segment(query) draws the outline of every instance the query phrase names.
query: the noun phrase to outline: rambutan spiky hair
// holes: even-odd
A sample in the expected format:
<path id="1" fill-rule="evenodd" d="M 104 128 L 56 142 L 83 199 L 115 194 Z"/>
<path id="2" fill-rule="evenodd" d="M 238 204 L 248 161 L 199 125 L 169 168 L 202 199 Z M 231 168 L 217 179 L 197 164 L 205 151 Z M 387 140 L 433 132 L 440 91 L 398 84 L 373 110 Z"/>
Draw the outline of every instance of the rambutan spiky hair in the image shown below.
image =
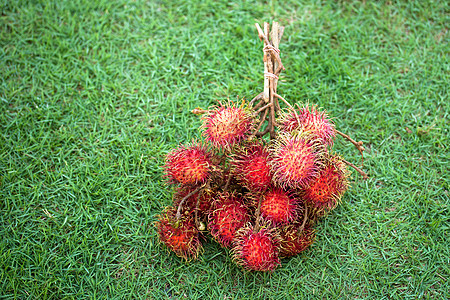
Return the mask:
<path id="1" fill-rule="evenodd" d="M 242 227 L 248 222 L 250 221 L 250 216 L 246 207 L 243 203 L 243 199 L 242 199 L 233 193 L 224 192 L 217 195 L 216 199 L 213 203 L 213 207 L 208 217 L 211 234 L 223 247 L 229 247 L 234 239 L 236 231 Z"/>
<path id="2" fill-rule="evenodd" d="M 348 181 L 349 173 L 346 165 L 343 161 L 342 158 L 337 155 L 326 154 L 324 158 L 324 165 L 321 169 L 318 175 L 309 186 L 304 189 L 302 195 L 305 200 L 312 205 L 318 215 L 322 215 L 334 209 L 338 204 L 349 185 Z"/>
<path id="3" fill-rule="evenodd" d="M 269 163 L 269 153 L 265 147 L 259 142 L 255 142 L 248 145 L 243 146 L 236 154 L 231 161 L 233 168 L 233 172 L 238 180 L 243 186 L 252 191 L 259 191 L 266 188 L 271 185 L 272 178 Z"/>
<path id="4" fill-rule="evenodd" d="M 262 217 L 266 220 L 271 222 L 276 225 L 281 224 L 287 224 L 297 218 L 299 211 L 299 206 L 300 200 L 291 192 L 287 192 L 280 188 L 272 188 L 262 195 L 261 202 L 260 210 Z"/>
<path id="5" fill-rule="evenodd" d="M 193 218 L 186 214 L 182 215 L 180 219 L 177 220 L 176 215 L 176 209 L 173 207 L 169 207 L 160 215 L 158 217 L 158 221 L 155 223 L 160 241 L 162 242 L 172 251 L 178 256 L 185 259 L 187 261 L 192 259 L 196 259 L 202 248 L 199 238 L 199 233 L 195 225 Z"/>
<path id="6" fill-rule="evenodd" d="M 301 132 L 296 134 L 280 133 L 272 147 L 270 164 L 273 176 L 273 182 L 277 185 L 284 188 L 299 188 L 308 186 L 313 179 L 317 176 L 322 164 L 321 159 L 326 149 L 321 144 L 317 137 L 308 133 Z"/>
<path id="7" fill-rule="evenodd" d="M 226 106 L 219 106 L 202 116 L 203 123 L 201 127 L 204 131 L 203 134 L 210 143 L 216 148 L 230 151 L 232 147 L 243 140 L 252 131 L 254 120 L 252 111 L 248 108 L 244 107 L 244 105 L 237 106 L 233 104 L 229 104 Z"/>
<path id="8" fill-rule="evenodd" d="M 324 144 L 332 146 L 336 131 L 335 130 L 335 126 L 331 119 L 327 115 L 326 111 L 321 111 L 314 105 L 309 105 L 308 103 L 298 107 L 298 109 L 291 109 L 282 114 L 278 122 L 280 125 L 280 130 L 286 132 L 291 132 L 295 130 L 304 132 L 308 132 L 317 136 L 322 142 Z"/>
<path id="9" fill-rule="evenodd" d="M 245 227 L 241 228 L 236 234 L 236 238 L 233 242 L 234 247 L 232 248 L 233 258 L 236 262 L 238 264 L 249 270 L 260 271 L 272 271 L 281 264 L 278 256 L 278 243 L 279 237 L 276 230 L 267 226 L 261 226 L 257 232 L 254 231 L 254 227 L 249 222 Z"/>
<path id="10" fill-rule="evenodd" d="M 212 154 L 208 152 L 206 147 L 199 142 L 193 142 L 192 145 L 182 145 L 168 153 L 166 157 L 166 163 L 164 167 L 166 172 L 166 176 L 171 183 L 179 183 L 187 185 L 192 185 L 204 183 L 210 176 L 213 169 L 212 159 Z"/>
<path id="11" fill-rule="evenodd" d="M 310 226 L 306 226 L 300 233 L 299 224 L 290 224 L 278 228 L 280 239 L 278 244 L 279 256 L 283 258 L 293 256 L 305 250 L 314 242 L 315 238 L 315 231 Z"/>

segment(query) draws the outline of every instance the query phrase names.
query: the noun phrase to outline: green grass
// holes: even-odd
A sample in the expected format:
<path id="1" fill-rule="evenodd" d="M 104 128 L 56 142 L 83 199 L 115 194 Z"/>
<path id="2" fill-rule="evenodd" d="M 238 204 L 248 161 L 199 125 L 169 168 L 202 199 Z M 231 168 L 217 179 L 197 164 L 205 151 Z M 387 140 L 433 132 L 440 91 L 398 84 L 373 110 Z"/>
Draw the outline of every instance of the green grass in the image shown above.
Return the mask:
<path id="1" fill-rule="evenodd" d="M 445 299 L 450 297 L 449 192 L 450 151 L 449 50 L 449 5 L 444 1 L 289 1 L 253 4 L 248 1 L 84 1 L 1 1 L 0 9 L 0 299 L 140 298 L 161 299 L 263 299 L 317 298 L 324 299 Z M 219 99 L 251 98 L 262 90 L 262 47 L 253 24 L 275 19 L 287 27 L 280 48 L 286 70 L 277 91 L 292 103 L 309 100 L 327 109 L 339 129 L 364 142 L 366 147 L 365 170 L 372 176 L 365 182 L 354 171 L 351 188 L 346 194 L 342 205 L 317 227 L 317 240 L 309 250 L 294 258 L 283 260 L 283 265 L 272 274 L 244 272 L 230 260 L 228 252 L 213 243 L 206 243 L 203 256 L 197 261 L 186 264 L 159 244 L 153 224 L 156 215 L 171 202 L 171 187 L 164 182 L 162 166 L 166 152 L 178 145 L 200 137 L 200 119 L 188 111 L 196 107 L 206 108 Z M 360 154 L 343 140 L 338 140 L 335 149 L 351 161 L 358 162 Z"/>

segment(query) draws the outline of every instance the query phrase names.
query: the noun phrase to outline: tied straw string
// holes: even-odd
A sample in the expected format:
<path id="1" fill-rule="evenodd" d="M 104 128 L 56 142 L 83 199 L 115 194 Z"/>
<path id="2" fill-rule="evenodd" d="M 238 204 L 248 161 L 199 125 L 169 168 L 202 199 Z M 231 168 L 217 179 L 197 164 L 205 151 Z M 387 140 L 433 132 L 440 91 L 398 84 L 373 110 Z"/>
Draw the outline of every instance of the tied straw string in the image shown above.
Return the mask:
<path id="1" fill-rule="evenodd" d="M 265 71 L 264 76 L 278 80 L 279 78 L 278 76 L 273 73 L 267 72 L 266 73 Z"/>
<path id="2" fill-rule="evenodd" d="M 279 49 L 275 47 L 270 44 L 268 44 L 264 46 L 263 51 L 272 51 L 276 52 L 277 56 L 278 55 L 280 54 L 280 50 Z"/>
<path id="3" fill-rule="evenodd" d="M 279 57 L 280 51 L 279 49 L 275 47 L 270 44 L 266 44 L 263 49 L 263 51 L 267 52 L 271 51 L 275 53 L 275 55 Z M 265 77 L 272 78 L 278 80 L 279 78 L 276 74 L 269 72 L 265 72 L 264 75 Z"/>

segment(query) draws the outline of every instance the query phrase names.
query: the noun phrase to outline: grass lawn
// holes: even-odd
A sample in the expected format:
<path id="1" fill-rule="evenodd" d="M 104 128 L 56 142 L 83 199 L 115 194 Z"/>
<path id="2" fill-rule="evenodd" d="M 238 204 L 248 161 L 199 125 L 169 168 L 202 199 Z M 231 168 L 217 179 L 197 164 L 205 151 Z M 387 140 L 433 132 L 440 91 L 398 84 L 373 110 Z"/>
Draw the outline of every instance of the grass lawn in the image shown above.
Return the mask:
<path id="1" fill-rule="evenodd" d="M 135 1 L 111 0 L 41 1 L 1 0 L 0 8 L 0 299 L 123 299 L 138 298 L 161 299 L 290 299 L 294 298 L 347 299 L 445 299 L 450 297 L 449 175 L 450 171 L 449 6 L 446 1 L 267 1 L 266 5 L 240 1 Z M 164 180 L 162 166 L 167 152 L 178 145 L 199 137 L 200 118 L 189 111 L 197 107 L 207 108 L 218 100 L 242 98 L 250 99 L 263 90 L 262 47 L 253 23 L 275 20 L 286 27 L 280 47 L 285 70 L 277 91 L 292 103 L 308 100 L 326 109 L 334 119 L 338 129 L 365 143 L 365 168 L 371 179 L 364 181 L 353 171 L 352 184 L 341 205 L 317 227 L 317 241 L 299 256 L 281 261 L 283 265 L 272 273 L 245 272 L 231 261 L 228 251 L 209 241 L 200 260 L 187 264 L 159 244 L 153 224 L 161 210 L 171 202 L 172 189 Z M 352 145 L 339 138 L 334 148 L 351 162 L 358 163 L 361 157 Z"/>

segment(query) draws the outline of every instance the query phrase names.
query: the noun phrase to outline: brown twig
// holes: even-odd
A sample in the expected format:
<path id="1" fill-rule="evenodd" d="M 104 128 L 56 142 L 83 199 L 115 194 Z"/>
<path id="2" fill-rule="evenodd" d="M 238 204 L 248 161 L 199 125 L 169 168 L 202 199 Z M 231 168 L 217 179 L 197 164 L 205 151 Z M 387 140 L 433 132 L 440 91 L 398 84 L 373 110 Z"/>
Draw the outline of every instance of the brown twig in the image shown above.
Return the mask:
<path id="1" fill-rule="evenodd" d="M 255 233 L 259 231 L 260 225 L 260 220 L 261 216 L 260 215 L 261 207 L 262 197 L 264 196 L 260 196 L 259 199 L 257 208 L 256 213 L 256 220 L 255 225 L 253 231 Z"/>
<path id="2" fill-rule="evenodd" d="M 266 126 L 265 130 L 261 131 L 262 132 L 257 132 L 255 135 L 255 136 L 260 137 L 264 136 L 265 135 L 269 132 L 269 128 L 267 127 Z"/>
<path id="3" fill-rule="evenodd" d="M 263 99 L 263 95 L 265 94 L 261 93 L 259 94 L 252 99 L 249 103 L 250 106 L 252 106 L 255 101 Z"/>
<path id="4" fill-rule="evenodd" d="M 255 110 L 259 108 L 260 107 L 265 104 L 264 100 L 262 99 L 261 98 L 260 102 L 257 103 L 253 108 L 253 110 Z"/>
<path id="5" fill-rule="evenodd" d="M 269 132 L 269 127 L 266 127 L 264 131 L 260 132 L 258 132 L 254 135 L 258 137 L 259 137 L 263 136 Z"/>
<path id="6" fill-rule="evenodd" d="M 198 213 L 200 201 L 200 193 L 198 193 L 197 198 L 195 210 L 195 224 L 198 230 L 200 227 L 200 225 L 198 219 Z"/>
<path id="7" fill-rule="evenodd" d="M 256 129 L 254 130 L 253 134 L 250 135 L 248 139 L 249 140 L 253 139 L 254 136 L 258 133 L 262 126 L 265 121 L 266 118 L 268 113 L 268 112 L 267 108 L 264 112 L 263 116 L 260 118 L 260 122 Z"/>
<path id="8" fill-rule="evenodd" d="M 308 218 L 308 208 L 306 204 L 305 205 L 304 216 L 302 224 L 299 228 L 297 232 L 298 234 L 298 236 L 300 236 L 304 229 L 306 224 L 306 222 Z"/>
<path id="9" fill-rule="evenodd" d="M 369 178 L 367 174 L 359 168 L 352 163 L 349 162 L 345 160 L 343 160 L 343 162 L 352 167 L 362 175 L 364 180 L 367 180 Z"/>
<path id="10" fill-rule="evenodd" d="M 293 106 L 281 96 L 276 93 L 274 93 L 274 96 L 279 99 L 283 101 L 287 106 L 293 110 L 295 110 Z"/>
<path id="11" fill-rule="evenodd" d="M 274 100 L 275 104 L 275 112 L 277 113 L 281 112 L 281 108 L 277 97 L 276 96 Z"/>
<path id="12" fill-rule="evenodd" d="M 255 113 L 256 115 L 270 107 L 274 106 L 272 105 L 274 104 L 270 103 L 261 108 L 257 111 Z"/>
<path id="13" fill-rule="evenodd" d="M 269 23 L 265 22 L 262 30 L 259 24 L 255 24 L 260 40 L 264 41 L 263 53 L 264 71 L 264 89 L 262 97 L 263 101 L 257 104 L 254 108 L 257 114 L 264 111 L 264 117 L 261 118 L 258 128 L 258 131 L 251 136 L 262 136 L 269 132 L 271 140 L 276 137 L 275 127 L 277 126 L 276 121 L 276 114 L 281 111 L 276 91 L 277 91 L 278 76 L 284 68 L 280 58 L 278 48 L 281 37 L 284 31 L 284 27 L 279 26 L 278 22 L 273 22 L 271 32 Z M 266 128 L 261 132 L 259 132 L 266 118 L 268 114 L 268 123 Z M 260 94 L 252 100 L 252 104 L 261 97 Z"/>
<path id="14" fill-rule="evenodd" d="M 272 25 L 272 31 L 271 33 L 272 37 L 272 41 L 274 49 L 272 52 L 276 57 L 278 54 L 278 59 L 274 59 L 276 60 L 273 62 L 273 69 L 275 70 L 274 74 L 277 75 L 276 73 L 277 73 L 279 67 L 283 65 L 282 64 L 277 51 L 279 46 L 279 26 L 278 22 L 273 22 Z M 274 89 L 276 89 L 276 87 L 274 84 Z"/>
<path id="15" fill-rule="evenodd" d="M 232 174 L 228 174 L 228 177 L 225 185 L 223 191 L 226 191 L 228 188 L 230 184 L 232 176 L 230 175 Z"/>
<path id="16" fill-rule="evenodd" d="M 284 27 L 280 27 L 278 23 L 279 22 L 273 22 L 272 27 L 272 42 L 273 44 L 272 53 L 274 57 L 274 74 L 278 76 L 281 71 L 285 69 L 281 61 L 279 54 L 279 50 L 278 50 L 281 37 L 284 31 Z M 274 89 L 276 90 L 276 86 L 277 80 L 275 83 Z"/>
<path id="17" fill-rule="evenodd" d="M 263 31 L 258 23 L 255 23 L 255 25 L 257 29 L 260 40 L 264 40 L 265 43 L 269 44 L 269 42 L 266 35 L 265 35 Z"/>
<path id="18" fill-rule="evenodd" d="M 184 197 L 183 198 L 180 202 L 177 209 L 176 215 L 176 219 L 179 220 L 181 216 L 181 212 L 182 206 L 186 200 L 187 199 L 202 189 L 205 188 L 206 184 L 206 183 L 201 186 L 198 187 L 194 190 Z"/>
<path id="19" fill-rule="evenodd" d="M 229 184 L 231 179 L 231 174 L 230 176 L 231 170 L 231 165 L 228 165 L 226 169 L 224 170 L 222 174 L 223 174 L 221 182 L 221 185 L 223 185 L 226 176 L 228 173 L 228 176 L 224 186 L 224 192 L 227 188 L 228 189 Z M 226 155 L 223 156 L 226 157 Z"/>
<path id="20" fill-rule="evenodd" d="M 362 165 L 364 161 L 363 152 L 366 149 L 362 146 L 363 144 L 363 142 L 361 141 L 357 142 L 354 140 L 349 136 L 337 130 L 336 129 L 336 133 L 337 133 L 348 140 L 349 141 L 355 145 L 355 146 L 359 151 L 361 155 L 361 165 Z"/>
<path id="21" fill-rule="evenodd" d="M 269 126 L 270 138 L 273 139 L 276 137 L 275 130 L 275 123 L 276 125 L 275 116 L 275 111 L 273 103 L 273 88 L 271 88 L 272 92 L 270 101 L 271 101 L 270 113 Z"/>

